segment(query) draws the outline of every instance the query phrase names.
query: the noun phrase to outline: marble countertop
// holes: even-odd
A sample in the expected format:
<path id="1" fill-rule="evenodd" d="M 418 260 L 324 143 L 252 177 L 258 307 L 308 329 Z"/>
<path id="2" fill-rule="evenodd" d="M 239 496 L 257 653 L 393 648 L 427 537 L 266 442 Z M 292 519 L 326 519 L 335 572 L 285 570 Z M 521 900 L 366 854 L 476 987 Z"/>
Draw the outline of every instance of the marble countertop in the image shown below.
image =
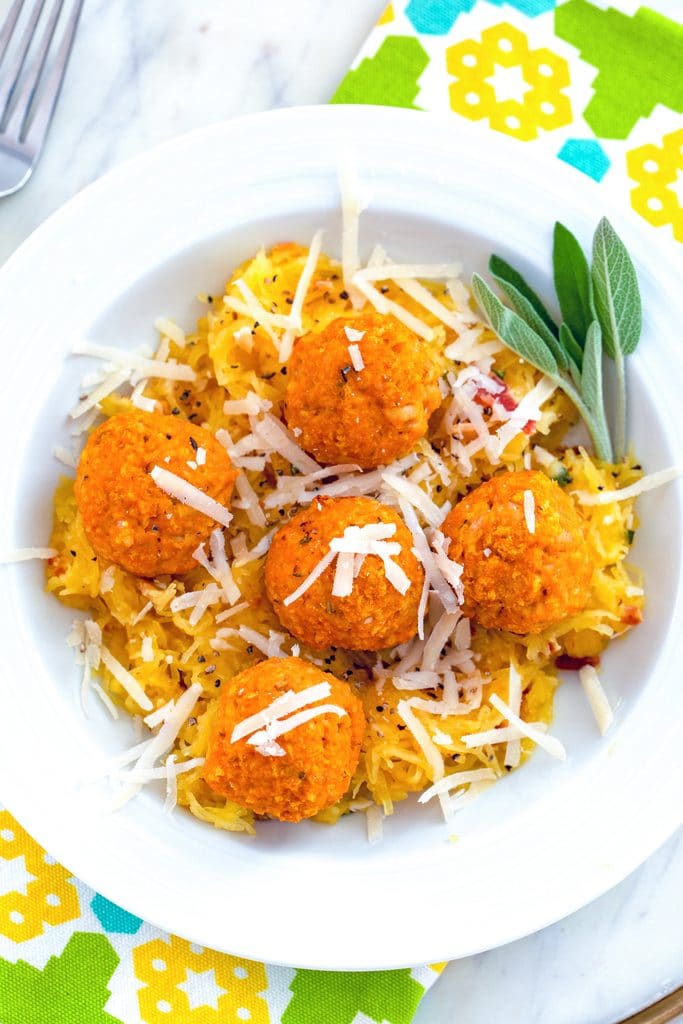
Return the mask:
<path id="1" fill-rule="evenodd" d="M 46 150 L 28 188 L 0 203 L 0 264 L 54 210 L 93 180 L 128 157 L 177 134 L 228 117 L 269 108 L 327 101 L 384 5 L 384 0 L 344 0 L 344 5 L 323 0 L 260 0 L 259 4 L 238 0 L 121 0 L 87 0 L 69 73 Z M 679 910 L 683 892 L 683 834 L 672 839 L 630 878 L 588 907 L 550 928 L 505 947 L 451 964 L 423 1002 L 415 1024 L 450 1024 L 455 1020 L 473 1024 L 503 1020 L 508 1024 L 611 1024 L 683 984 L 683 927 Z M 10 4 L 0 0 L 0 17 Z"/>

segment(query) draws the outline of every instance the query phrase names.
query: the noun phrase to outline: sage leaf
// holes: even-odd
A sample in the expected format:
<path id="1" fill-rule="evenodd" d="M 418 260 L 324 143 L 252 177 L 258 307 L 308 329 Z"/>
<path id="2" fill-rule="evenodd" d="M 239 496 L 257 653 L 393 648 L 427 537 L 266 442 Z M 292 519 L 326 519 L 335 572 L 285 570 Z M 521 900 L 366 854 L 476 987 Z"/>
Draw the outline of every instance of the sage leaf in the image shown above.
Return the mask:
<path id="1" fill-rule="evenodd" d="M 563 322 L 560 326 L 560 331 L 559 340 L 571 363 L 572 362 L 581 370 L 583 358 L 583 351 L 567 324 Z"/>
<path id="2" fill-rule="evenodd" d="M 591 421 L 589 425 L 598 457 L 604 461 L 613 462 L 613 453 L 605 413 L 602 371 L 602 333 L 598 322 L 594 319 L 587 330 L 580 389 L 583 400 L 591 414 Z"/>
<path id="3" fill-rule="evenodd" d="M 477 273 L 472 276 L 472 290 L 480 306 L 494 331 L 506 345 L 533 366 L 555 379 L 560 378 L 556 358 L 542 339 L 515 313 L 505 307 L 495 294 Z"/>
<path id="4" fill-rule="evenodd" d="M 555 222 L 553 239 L 553 274 L 556 292 L 564 321 L 580 346 L 586 337 L 589 326 L 594 319 L 591 276 L 588 264 L 582 248 L 573 233 L 560 222 Z"/>
<path id="5" fill-rule="evenodd" d="M 489 272 L 500 282 L 505 281 L 514 287 L 517 291 L 523 295 L 553 334 L 558 337 L 558 326 L 540 298 L 526 281 L 523 276 L 502 258 L 494 254 L 489 258 Z"/>
<path id="6" fill-rule="evenodd" d="M 542 338 L 555 357 L 560 370 L 567 370 L 569 365 L 567 356 L 562 346 L 530 302 L 514 285 L 497 275 L 491 274 L 507 297 L 518 316 L 527 323 L 537 335 Z"/>
<path id="7" fill-rule="evenodd" d="M 631 354 L 635 349 L 639 341 L 642 323 L 641 301 L 636 272 L 625 246 L 607 219 L 603 217 L 597 227 L 593 242 L 592 279 L 595 309 L 601 327 L 605 351 L 613 358 L 618 350 L 624 356 Z"/>
<path id="8" fill-rule="evenodd" d="M 596 313 L 601 328 L 605 351 L 615 360 L 616 378 L 615 426 L 616 455 L 619 460 L 623 458 L 626 442 L 626 385 L 624 359 L 635 350 L 639 340 L 642 324 L 642 308 L 636 272 L 627 250 L 607 219 L 603 217 L 597 227 L 593 242 L 593 258 L 591 272 Z"/>

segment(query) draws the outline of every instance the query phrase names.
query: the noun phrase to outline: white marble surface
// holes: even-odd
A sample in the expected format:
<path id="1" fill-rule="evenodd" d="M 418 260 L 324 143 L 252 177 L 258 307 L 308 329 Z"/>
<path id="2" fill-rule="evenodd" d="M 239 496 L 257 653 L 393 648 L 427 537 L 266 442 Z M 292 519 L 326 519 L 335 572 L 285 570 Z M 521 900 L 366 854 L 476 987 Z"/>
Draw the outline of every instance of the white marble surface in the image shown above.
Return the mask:
<path id="1" fill-rule="evenodd" d="M 327 101 L 384 4 L 382 0 L 215 0 L 88 0 L 58 113 L 42 160 L 29 186 L 16 196 L 0 201 L 0 264 L 56 208 L 93 180 L 129 156 L 174 135 L 234 115 L 279 106 Z M 683 983 L 683 835 L 673 839 L 619 887 L 565 921 L 507 947 L 451 964 L 420 1007 L 415 1024 L 480 1024 L 499 1020 L 511 1024 L 611 1024 Z M 10 4 L 0 0 L 0 16 Z"/>

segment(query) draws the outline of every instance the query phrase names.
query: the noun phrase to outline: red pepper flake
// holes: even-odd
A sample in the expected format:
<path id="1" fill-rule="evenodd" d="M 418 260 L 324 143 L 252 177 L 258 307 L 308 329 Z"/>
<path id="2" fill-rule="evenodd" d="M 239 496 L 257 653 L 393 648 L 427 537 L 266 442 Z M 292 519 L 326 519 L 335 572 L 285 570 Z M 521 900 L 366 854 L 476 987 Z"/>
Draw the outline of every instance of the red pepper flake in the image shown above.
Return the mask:
<path id="1" fill-rule="evenodd" d="M 633 626 L 640 624 L 642 621 L 642 611 L 638 608 L 634 606 L 627 606 L 623 608 L 621 616 L 621 622 L 628 625 Z"/>
<path id="2" fill-rule="evenodd" d="M 574 657 L 567 654 L 562 654 L 555 659 L 555 665 L 559 670 L 577 671 L 588 665 L 595 667 L 599 666 L 600 660 L 599 656 Z"/>

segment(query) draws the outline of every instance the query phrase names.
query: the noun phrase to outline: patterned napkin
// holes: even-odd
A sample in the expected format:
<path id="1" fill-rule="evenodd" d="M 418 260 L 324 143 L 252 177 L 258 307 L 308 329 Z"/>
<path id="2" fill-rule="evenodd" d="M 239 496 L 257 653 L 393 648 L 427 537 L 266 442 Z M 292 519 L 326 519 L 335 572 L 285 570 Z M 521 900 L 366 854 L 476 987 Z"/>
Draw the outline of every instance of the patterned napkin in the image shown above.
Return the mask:
<path id="1" fill-rule="evenodd" d="M 525 141 L 575 167 L 619 196 L 663 236 L 683 243 L 683 30 L 673 19 L 681 10 L 679 0 L 651 0 L 650 7 L 637 7 L 636 0 L 620 0 L 619 11 L 595 0 L 403 0 L 388 6 L 332 101 L 339 103 L 371 103 L 446 111 Z M 9 814 L 0 808 L 0 1023 L 5 1024 L 234 1024 L 410 1024 L 418 1004 L 444 965 L 373 973 L 329 973 L 269 966 L 212 951 L 159 931 L 85 887 L 43 851 Z"/>
<path id="2" fill-rule="evenodd" d="M 680 0 L 653 0 L 645 7 L 636 0 L 621 0 L 612 8 L 603 0 L 412 0 L 389 5 L 332 100 L 337 103 L 369 103 L 447 112 L 528 143 L 537 151 L 560 159 L 603 185 L 613 201 L 622 200 L 664 236 L 683 244 L 683 26 L 677 22 L 683 10 Z"/>

